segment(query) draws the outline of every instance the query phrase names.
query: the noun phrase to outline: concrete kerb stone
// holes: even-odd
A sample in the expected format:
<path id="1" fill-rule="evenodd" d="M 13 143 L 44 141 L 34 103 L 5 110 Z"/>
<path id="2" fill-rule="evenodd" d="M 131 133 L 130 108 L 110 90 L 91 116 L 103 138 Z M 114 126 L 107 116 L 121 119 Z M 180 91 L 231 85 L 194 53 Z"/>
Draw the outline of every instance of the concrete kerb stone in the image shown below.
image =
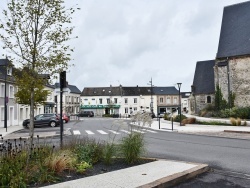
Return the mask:
<path id="1" fill-rule="evenodd" d="M 167 176 L 150 183 L 137 187 L 140 188 L 162 188 L 171 187 L 191 179 L 197 176 L 210 170 L 210 167 L 206 164 L 202 164 L 187 162 L 184 163 L 192 164 L 196 164 L 197 166 L 190 169 L 186 170 L 182 172 L 176 173 L 172 175 Z M 182 161 L 177 161 L 171 160 L 169 161 L 180 162 L 184 162 Z M 166 160 L 164 159 L 157 159 L 160 160 Z"/>

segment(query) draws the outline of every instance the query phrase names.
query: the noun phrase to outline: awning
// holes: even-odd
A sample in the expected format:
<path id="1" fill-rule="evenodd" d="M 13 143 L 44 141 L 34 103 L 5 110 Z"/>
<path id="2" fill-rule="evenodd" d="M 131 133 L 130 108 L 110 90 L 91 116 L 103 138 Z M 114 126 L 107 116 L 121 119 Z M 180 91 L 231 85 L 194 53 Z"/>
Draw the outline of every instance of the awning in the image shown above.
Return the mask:
<path id="1" fill-rule="evenodd" d="M 97 109 L 112 108 L 120 108 L 120 105 L 81 105 L 80 108 L 83 109 Z"/>

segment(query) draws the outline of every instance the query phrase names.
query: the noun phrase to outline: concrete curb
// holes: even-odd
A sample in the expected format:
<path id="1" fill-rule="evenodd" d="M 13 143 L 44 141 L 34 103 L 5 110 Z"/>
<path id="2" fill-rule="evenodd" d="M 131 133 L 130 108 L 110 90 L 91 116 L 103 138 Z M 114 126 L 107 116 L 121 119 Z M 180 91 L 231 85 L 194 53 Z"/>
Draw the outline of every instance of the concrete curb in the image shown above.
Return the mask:
<path id="1" fill-rule="evenodd" d="M 242 131 L 228 130 L 224 130 L 224 132 L 233 133 L 237 133 L 250 134 L 250 131 Z"/>
<path id="2" fill-rule="evenodd" d="M 200 165 L 191 169 L 183 171 L 183 172 L 178 173 L 168 176 L 165 177 L 157 180 L 148 184 L 138 187 L 140 188 L 162 188 L 171 187 L 176 185 L 180 183 L 193 178 L 196 177 L 196 176 L 208 171 L 210 169 L 208 165 L 204 164 L 200 164 Z"/>

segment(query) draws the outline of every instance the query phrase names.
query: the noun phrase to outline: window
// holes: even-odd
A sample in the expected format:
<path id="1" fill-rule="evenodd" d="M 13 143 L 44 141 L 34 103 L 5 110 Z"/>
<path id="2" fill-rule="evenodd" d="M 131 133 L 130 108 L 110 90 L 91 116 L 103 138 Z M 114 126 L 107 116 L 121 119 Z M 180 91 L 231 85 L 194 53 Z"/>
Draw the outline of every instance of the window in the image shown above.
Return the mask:
<path id="1" fill-rule="evenodd" d="M 125 107 L 125 113 L 128 113 L 128 109 L 129 108 Z"/>
<path id="2" fill-rule="evenodd" d="M 177 97 L 174 97 L 174 104 L 177 104 Z"/>
<path id="3" fill-rule="evenodd" d="M 124 100 L 125 104 L 128 104 L 128 98 L 125 98 Z"/>
<path id="4" fill-rule="evenodd" d="M 4 119 L 4 107 L 1 107 L 1 121 L 5 120 Z"/>
<path id="5" fill-rule="evenodd" d="M 14 98 L 14 88 L 11 84 L 9 87 L 9 98 Z"/>
<path id="6" fill-rule="evenodd" d="M 4 97 L 5 89 L 5 85 L 3 84 L 1 84 L 1 97 Z"/>
<path id="7" fill-rule="evenodd" d="M 163 98 L 161 96 L 160 101 L 160 103 L 163 103 Z"/>
<path id="8" fill-rule="evenodd" d="M 107 98 L 107 104 L 110 104 L 110 100 L 111 99 Z"/>
<path id="9" fill-rule="evenodd" d="M 117 104 L 117 98 L 114 98 L 114 103 Z"/>
<path id="10" fill-rule="evenodd" d="M 170 97 L 167 97 L 167 104 L 170 104 L 171 102 Z"/>
<path id="11" fill-rule="evenodd" d="M 207 96 L 207 103 L 211 103 L 211 96 Z"/>
<path id="12" fill-rule="evenodd" d="M 134 107 L 134 111 L 137 111 L 137 107 Z"/>
<path id="13" fill-rule="evenodd" d="M 102 104 L 102 99 L 100 97 L 99 102 L 99 104 Z"/>
<path id="14" fill-rule="evenodd" d="M 137 104 L 137 98 L 134 98 L 134 103 Z"/>
<path id="15" fill-rule="evenodd" d="M 25 119 L 23 117 L 23 108 L 20 108 L 20 120 L 21 120 Z"/>
<path id="16" fill-rule="evenodd" d="M 12 69 L 13 68 L 9 67 L 7 69 L 7 75 L 11 76 L 12 74 Z"/>

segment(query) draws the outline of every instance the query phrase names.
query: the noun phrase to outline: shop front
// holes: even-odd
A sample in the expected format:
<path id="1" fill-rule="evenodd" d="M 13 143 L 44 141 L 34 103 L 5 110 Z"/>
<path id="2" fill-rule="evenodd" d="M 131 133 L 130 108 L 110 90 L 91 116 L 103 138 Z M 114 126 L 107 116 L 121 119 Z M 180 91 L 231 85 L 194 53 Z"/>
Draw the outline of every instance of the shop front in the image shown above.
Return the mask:
<path id="1" fill-rule="evenodd" d="M 81 105 L 80 107 L 80 111 L 93 111 L 96 117 L 97 116 L 101 116 L 105 114 L 110 114 L 108 115 L 115 114 L 119 114 L 120 105 Z"/>

